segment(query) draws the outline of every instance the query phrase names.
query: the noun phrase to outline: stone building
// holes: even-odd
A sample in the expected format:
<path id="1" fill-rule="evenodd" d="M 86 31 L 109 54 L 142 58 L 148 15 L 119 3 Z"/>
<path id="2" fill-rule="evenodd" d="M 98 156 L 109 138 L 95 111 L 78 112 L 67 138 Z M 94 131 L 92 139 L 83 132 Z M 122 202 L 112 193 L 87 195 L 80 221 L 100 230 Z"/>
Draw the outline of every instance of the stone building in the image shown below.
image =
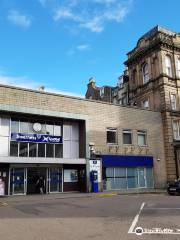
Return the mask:
<path id="1" fill-rule="evenodd" d="M 96 86 L 96 84 L 94 78 L 90 78 L 87 86 L 87 90 L 85 95 L 86 99 L 102 101 L 107 102 L 113 102 L 114 91 L 116 88 L 117 87 L 105 86 L 107 85 L 100 87 Z"/>
<path id="2" fill-rule="evenodd" d="M 157 26 L 145 34 L 139 39 L 135 48 L 127 54 L 128 58 L 125 64 L 127 68 L 126 73 L 123 77 L 128 75 L 127 82 L 121 81 L 113 91 L 113 95 L 112 102 L 119 104 L 125 104 L 139 107 L 140 108 L 155 110 L 161 112 L 164 132 L 164 138 L 166 161 L 168 180 L 173 180 L 180 177 L 180 103 L 180 37 L 180 33 L 173 32 L 159 26 Z M 122 101 L 123 98 L 127 101 Z"/>
<path id="3" fill-rule="evenodd" d="M 128 68 L 129 78 L 129 104 L 135 104 L 139 107 L 160 111 L 162 116 L 164 132 L 164 138 L 166 161 L 168 180 L 172 180 L 180 176 L 180 158 L 179 151 L 180 129 L 180 107 L 179 102 L 180 92 L 179 94 L 180 86 L 180 34 L 173 32 L 161 27 L 157 26 L 144 35 L 139 39 L 135 48 L 127 54 L 128 58 L 125 63 Z"/>
<path id="4" fill-rule="evenodd" d="M 75 191 L 91 191 L 90 176 L 90 172 L 99 161 L 98 176 L 99 190 L 125 189 L 136 188 L 161 188 L 166 186 L 166 167 L 163 140 L 163 131 L 161 113 L 155 111 L 143 109 L 139 109 L 135 107 L 125 107 L 106 102 L 89 100 L 52 93 L 3 85 L 0 85 L 0 181 L 5 183 L 5 194 L 10 195 L 29 194 L 36 193 L 36 183 L 40 176 L 44 178 L 44 193 Z M 90 156 L 90 150 L 92 150 L 94 156 Z M 97 154 L 102 160 L 97 159 Z"/>

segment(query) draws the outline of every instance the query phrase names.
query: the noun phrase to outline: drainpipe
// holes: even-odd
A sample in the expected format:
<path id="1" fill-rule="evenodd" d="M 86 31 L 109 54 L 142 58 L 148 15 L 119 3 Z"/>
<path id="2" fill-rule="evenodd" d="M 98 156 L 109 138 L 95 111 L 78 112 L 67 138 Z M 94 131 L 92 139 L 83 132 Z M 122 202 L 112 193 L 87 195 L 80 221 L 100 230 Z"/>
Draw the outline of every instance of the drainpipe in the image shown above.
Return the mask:
<path id="1" fill-rule="evenodd" d="M 174 150 L 175 160 L 176 174 L 177 180 L 179 177 L 178 165 L 177 152 L 178 147 L 174 146 Z"/>

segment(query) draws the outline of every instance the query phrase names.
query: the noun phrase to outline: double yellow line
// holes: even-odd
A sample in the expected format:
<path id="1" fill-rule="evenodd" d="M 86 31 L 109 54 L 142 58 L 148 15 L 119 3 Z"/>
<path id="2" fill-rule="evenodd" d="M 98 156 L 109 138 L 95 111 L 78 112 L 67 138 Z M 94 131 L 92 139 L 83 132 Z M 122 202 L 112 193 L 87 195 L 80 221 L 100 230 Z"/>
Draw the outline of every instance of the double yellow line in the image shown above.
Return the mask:
<path id="1" fill-rule="evenodd" d="M 96 195 L 99 197 L 108 197 L 117 196 L 119 194 L 115 193 L 101 193 Z"/>

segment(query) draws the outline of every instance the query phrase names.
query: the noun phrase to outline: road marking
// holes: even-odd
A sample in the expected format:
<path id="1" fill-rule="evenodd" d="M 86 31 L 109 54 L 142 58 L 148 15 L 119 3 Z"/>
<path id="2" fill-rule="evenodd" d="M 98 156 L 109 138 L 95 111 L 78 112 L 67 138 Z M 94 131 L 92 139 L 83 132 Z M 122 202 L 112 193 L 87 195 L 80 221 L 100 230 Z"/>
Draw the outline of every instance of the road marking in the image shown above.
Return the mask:
<path id="1" fill-rule="evenodd" d="M 147 207 L 146 210 L 148 209 L 153 210 L 174 210 L 172 209 L 176 210 L 180 210 L 180 208 L 151 208 Z"/>
<path id="2" fill-rule="evenodd" d="M 105 193 L 103 194 L 98 194 L 95 196 L 102 197 L 106 197 L 117 196 L 117 193 Z"/>
<path id="3" fill-rule="evenodd" d="M 140 215 L 145 205 L 145 203 L 144 201 L 141 205 L 140 209 L 134 219 L 128 231 L 128 233 L 135 233 L 133 231 L 138 221 Z"/>

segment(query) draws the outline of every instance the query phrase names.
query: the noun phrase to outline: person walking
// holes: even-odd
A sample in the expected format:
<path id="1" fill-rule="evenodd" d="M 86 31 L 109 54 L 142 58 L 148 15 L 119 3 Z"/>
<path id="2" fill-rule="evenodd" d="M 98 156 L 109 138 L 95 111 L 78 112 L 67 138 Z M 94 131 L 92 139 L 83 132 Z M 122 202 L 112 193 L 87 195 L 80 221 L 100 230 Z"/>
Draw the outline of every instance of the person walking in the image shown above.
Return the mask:
<path id="1" fill-rule="evenodd" d="M 39 191 L 40 194 L 44 194 L 45 185 L 45 181 L 42 176 L 37 180 L 36 186 L 38 187 Z"/>

